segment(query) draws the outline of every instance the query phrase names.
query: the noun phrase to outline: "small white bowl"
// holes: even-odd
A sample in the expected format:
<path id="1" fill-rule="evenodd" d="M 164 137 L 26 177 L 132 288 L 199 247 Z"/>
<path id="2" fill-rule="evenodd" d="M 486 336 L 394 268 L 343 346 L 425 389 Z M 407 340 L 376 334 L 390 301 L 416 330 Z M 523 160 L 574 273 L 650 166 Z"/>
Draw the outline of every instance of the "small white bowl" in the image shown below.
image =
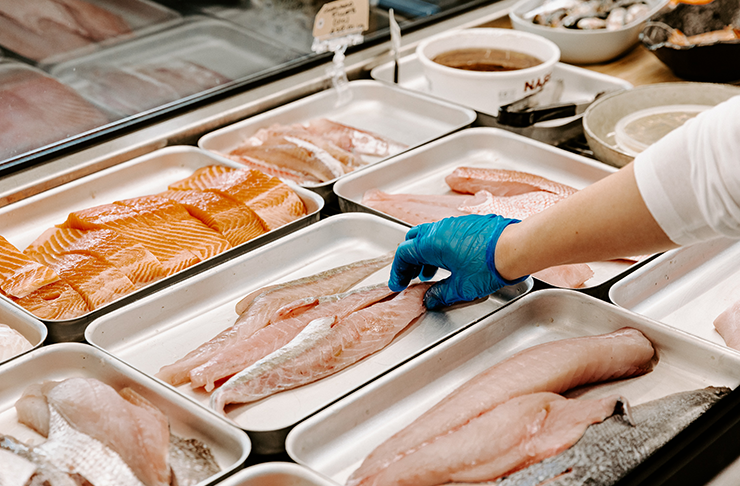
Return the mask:
<path id="1" fill-rule="evenodd" d="M 658 11 L 666 4 L 668 0 L 646 0 L 650 12 L 642 18 L 615 30 L 607 30 L 603 29 L 587 30 L 550 27 L 536 24 L 524 18 L 525 14 L 542 4 L 544 0 L 520 0 L 512 9 L 509 14 L 512 25 L 515 30 L 541 35 L 557 44 L 561 51 L 561 61 L 576 64 L 591 64 L 609 61 L 622 54 L 638 43 L 639 35 L 650 16 Z"/>
<path id="2" fill-rule="evenodd" d="M 500 106 L 519 99 L 538 90 L 548 82 L 554 67 L 560 57 L 560 51 L 554 43 L 540 36 L 508 29 L 484 28 L 477 28 L 450 31 L 428 38 L 420 43 L 416 51 L 429 85 L 430 92 L 434 95 L 491 114 L 496 115 Z M 531 55 L 543 61 L 541 64 L 528 68 L 509 71 L 474 71 L 449 67 L 435 62 L 431 59 L 442 53 L 464 48 L 487 48 L 509 50 Z"/>

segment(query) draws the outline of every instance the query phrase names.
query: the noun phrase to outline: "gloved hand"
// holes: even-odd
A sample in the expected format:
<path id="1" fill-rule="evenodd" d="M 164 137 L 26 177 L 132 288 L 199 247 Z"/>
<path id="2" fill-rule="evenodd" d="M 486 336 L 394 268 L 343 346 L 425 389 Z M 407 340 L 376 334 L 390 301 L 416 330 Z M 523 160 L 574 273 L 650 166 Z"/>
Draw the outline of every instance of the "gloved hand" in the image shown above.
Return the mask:
<path id="1" fill-rule="evenodd" d="M 451 276 L 438 282 L 427 291 L 424 301 L 427 308 L 432 309 L 462 301 L 470 301 L 490 294 L 504 286 L 520 282 L 527 276 L 513 281 L 504 280 L 496 271 L 494 259 L 496 244 L 502 232 L 508 225 L 520 221 L 495 215 L 467 215 L 458 217 L 447 218 L 437 222 L 418 225 L 407 232 L 406 239 L 397 249 L 392 267 L 388 285 L 392 291 L 400 291 L 407 287 L 412 279 L 418 276 L 423 280 L 431 279 L 440 267 L 451 271 Z"/>

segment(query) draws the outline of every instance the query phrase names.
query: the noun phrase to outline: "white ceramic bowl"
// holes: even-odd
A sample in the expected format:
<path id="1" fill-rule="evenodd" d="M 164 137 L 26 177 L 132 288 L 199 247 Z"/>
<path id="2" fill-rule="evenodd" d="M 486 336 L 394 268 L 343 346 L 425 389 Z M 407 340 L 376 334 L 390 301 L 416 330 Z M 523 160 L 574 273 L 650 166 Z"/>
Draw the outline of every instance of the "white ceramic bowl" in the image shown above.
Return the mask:
<path id="1" fill-rule="evenodd" d="M 430 92 L 434 95 L 493 115 L 497 114 L 500 106 L 521 98 L 538 90 L 549 80 L 553 69 L 560 57 L 560 51 L 554 43 L 540 36 L 508 29 L 484 28 L 477 28 L 450 31 L 428 38 L 420 43 L 416 51 L 429 85 Z M 458 49 L 481 47 L 516 51 L 534 56 L 543 61 L 541 64 L 528 68 L 509 71 L 473 71 L 449 67 L 437 63 L 431 60 L 442 53 Z"/>
<path id="2" fill-rule="evenodd" d="M 520 0 L 512 9 L 509 14 L 512 25 L 515 30 L 541 35 L 557 44 L 561 51 L 561 61 L 576 64 L 591 64 L 609 61 L 622 54 L 638 43 L 639 35 L 650 16 L 662 8 L 667 0 L 645 0 L 650 9 L 647 15 L 619 29 L 613 30 L 598 29 L 594 30 L 585 30 L 550 27 L 536 24 L 524 18 L 525 14 L 542 4 L 544 0 Z"/>

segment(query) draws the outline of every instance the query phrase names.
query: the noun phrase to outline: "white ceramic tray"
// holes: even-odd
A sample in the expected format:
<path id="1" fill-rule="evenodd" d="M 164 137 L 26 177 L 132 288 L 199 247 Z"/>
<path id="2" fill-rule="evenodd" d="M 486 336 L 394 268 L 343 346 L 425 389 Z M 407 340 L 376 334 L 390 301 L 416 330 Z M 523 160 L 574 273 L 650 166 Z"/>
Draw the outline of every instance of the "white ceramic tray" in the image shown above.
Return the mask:
<path id="1" fill-rule="evenodd" d="M 363 259 L 376 257 L 393 250 L 404 238 L 406 227 L 372 215 L 355 214 L 332 216 L 250 253 L 240 256 L 96 320 L 87 329 L 85 336 L 88 342 L 110 353 L 149 375 L 155 375 L 163 365 L 172 363 L 233 324 L 237 316 L 234 309 L 235 303 L 252 291 L 268 285 L 298 278 Z M 263 455 L 283 451 L 285 435 L 291 427 L 343 396 L 458 331 L 490 314 L 532 288 L 530 279 L 515 286 L 505 288 L 485 300 L 436 312 L 428 312 L 416 320 L 384 349 L 338 373 L 311 384 L 276 394 L 253 403 L 228 408 L 227 417 L 250 434 L 255 451 Z M 209 409 L 210 394 L 187 384 L 177 387 L 178 391 Z M 389 266 L 363 281 L 359 286 L 387 282 Z"/>
<path id="2" fill-rule="evenodd" d="M 4 324 L 8 326 L 21 334 L 31 343 L 32 347 L 27 352 L 42 346 L 48 334 L 48 329 L 42 322 L 21 309 L 8 306 L 0 307 L 0 324 Z M 8 361 L 24 354 L 26 352 L 19 354 L 4 361 L 0 360 L 0 364 Z"/>
<path id="3" fill-rule="evenodd" d="M 412 421 L 460 385 L 494 364 L 520 351 L 540 343 L 573 337 L 608 333 L 627 326 L 641 330 L 656 348 L 659 360 L 652 371 L 642 376 L 579 389 L 576 393 L 579 397 L 598 398 L 620 393 L 634 406 L 676 392 L 714 386 L 736 387 L 740 381 L 740 355 L 582 293 L 553 289 L 533 292 L 432 349 L 305 421 L 290 432 L 286 442 L 286 450 L 294 460 L 342 484 L 376 446 Z"/>
<path id="4" fill-rule="evenodd" d="M 334 482 L 304 466 L 293 463 L 283 462 L 267 462 L 248 467 L 225 480 L 219 483 L 218 486 L 337 486 Z"/>

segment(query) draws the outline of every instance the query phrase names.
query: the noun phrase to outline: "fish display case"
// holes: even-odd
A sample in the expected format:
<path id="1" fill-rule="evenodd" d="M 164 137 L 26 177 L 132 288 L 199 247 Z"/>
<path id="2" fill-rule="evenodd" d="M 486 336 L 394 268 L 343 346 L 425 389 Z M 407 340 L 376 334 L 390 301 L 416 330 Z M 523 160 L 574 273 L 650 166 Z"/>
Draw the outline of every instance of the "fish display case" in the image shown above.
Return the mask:
<path id="1" fill-rule="evenodd" d="M 345 264 L 386 255 L 404 239 L 404 226 L 367 214 L 332 216 L 250 253 L 241 256 L 95 320 L 87 329 L 85 336 L 88 342 L 151 376 L 157 374 L 163 366 L 173 363 L 234 324 L 238 316 L 234 307 L 242 298 L 263 287 L 313 275 Z M 486 299 L 436 312 L 428 312 L 415 319 L 384 348 L 341 371 L 315 382 L 281 392 L 253 402 L 227 407 L 225 417 L 250 434 L 255 453 L 266 455 L 283 453 L 285 437 L 291 428 L 323 408 L 441 341 L 503 307 L 531 290 L 533 282 L 529 279 L 519 284 L 505 288 Z M 196 388 L 187 382 L 176 387 L 177 391 L 216 414 L 209 404 L 212 395 L 201 386 Z M 385 266 L 361 282 L 363 286 L 387 282 L 389 259 Z M 297 298 L 314 297 L 300 294 Z"/>

